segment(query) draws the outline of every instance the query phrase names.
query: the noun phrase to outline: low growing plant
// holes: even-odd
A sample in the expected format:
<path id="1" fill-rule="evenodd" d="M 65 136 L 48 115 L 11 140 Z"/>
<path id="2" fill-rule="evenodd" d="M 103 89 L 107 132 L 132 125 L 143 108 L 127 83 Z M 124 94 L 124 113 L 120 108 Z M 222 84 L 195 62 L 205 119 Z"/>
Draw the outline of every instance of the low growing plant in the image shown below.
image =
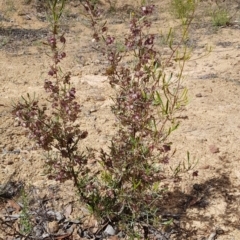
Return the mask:
<path id="1" fill-rule="evenodd" d="M 231 19 L 227 10 L 225 9 L 218 9 L 214 11 L 213 11 L 211 15 L 212 17 L 212 22 L 213 26 L 217 27 L 221 27 L 222 25 L 222 27 L 226 26 L 230 23 L 230 19 Z"/>
<path id="2" fill-rule="evenodd" d="M 20 216 L 20 220 L 19 225 L 20 223 L 20 233 L 26 235 L 30 234 L 33 228 L 32 221 L 31 223 L 31 218 L 29 210 L 29 201 L 28 196 L 25 190 L 23 189 L 22 188 L 20 200 L 22 205 L 22 208 Z"/>
<path id="3" fill-rule="evenodd" d="M 173 13 L 176 17 L 180 19 L 189 18 L 195 10 L 197 6 L 197 0 L 171 0 L 171 9 Z"/>

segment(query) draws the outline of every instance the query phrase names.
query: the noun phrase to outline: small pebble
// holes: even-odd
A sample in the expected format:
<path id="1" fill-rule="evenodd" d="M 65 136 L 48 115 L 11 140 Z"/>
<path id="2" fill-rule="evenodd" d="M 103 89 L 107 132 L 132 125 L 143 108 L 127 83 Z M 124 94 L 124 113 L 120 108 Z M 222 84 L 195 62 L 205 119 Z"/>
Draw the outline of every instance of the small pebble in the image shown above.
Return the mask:
<path id="1" fill-rule="evenodd" d="M 217 153 L 221 152 L 220 151 L 219 148 L 214 145 L 210 145 L 209 148 L 210 152 L 214 154 Z"/>
<path id="2" fill-rule="evenodd" d="M 13 151 L 14 149 L 14 147 L 12 146 L 8 146 L 7 149 L 7 151 Z"/>
<path id="3" fill-rule="evenodd" d="M 59 229 L 59 225 L 57 221 L 53 221 L 48 223 L 48 228 L 50 233 L 56 233 Z"/>
<path id="4" fill-rule="evenodd" d="M 28 14 L 28 13 L 23 11 L 19 11 L 18 14 L 18 16 L 24 16 Z"/>
<path id="5" fill-rule="evenodd" d="M 107 225 L 107 226 L 104 232 L 105 233 L 108 235 L 112 235 L 111 236 L 115 235 L 115 231 L 113 227 L 111 225 Z"/>
<path id="6" fill-rule="evenodd" d="M 89 112 L 89 114 L 96 112 L 97 112 L 97 109 L 90 109 Z"/>
<path id="7" fill-rule="evenodd" d="M 93 99 L 96 101 L 105 101 L 106 99 L 106 98 L 102 96 L 98 96 Z"/>
<path id="8" fill-rule="evenodd" d="M 14 162 L 11 160 L 10 159 L 7 163 L 7 165 L 12 165 Z"/>
<path id="9" fill-rule="evenodd" d="M 200 97 L 199 98 L 203 96 L 201 95 L 203 94 L 200 93 L 196 94 L 196 97 Z"/>

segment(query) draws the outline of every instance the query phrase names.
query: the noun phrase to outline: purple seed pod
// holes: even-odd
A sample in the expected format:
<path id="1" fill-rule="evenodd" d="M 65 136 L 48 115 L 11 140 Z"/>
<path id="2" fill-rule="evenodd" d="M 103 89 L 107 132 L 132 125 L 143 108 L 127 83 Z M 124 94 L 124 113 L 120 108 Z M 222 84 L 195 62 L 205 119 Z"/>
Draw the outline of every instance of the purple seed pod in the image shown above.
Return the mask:
<path id="1" fill-rule="evenodd" d="M 113 43 L 115 39 L 114 37 L 108 36 L 107 36 L 106 40 L 106 44 L 109 45 Z"/>
<path id="2" fill-rule="evenodd" d="M 64 44 L 66 43 L 66 40 L 63 34 L 60 38 L 60 42 Z"/>

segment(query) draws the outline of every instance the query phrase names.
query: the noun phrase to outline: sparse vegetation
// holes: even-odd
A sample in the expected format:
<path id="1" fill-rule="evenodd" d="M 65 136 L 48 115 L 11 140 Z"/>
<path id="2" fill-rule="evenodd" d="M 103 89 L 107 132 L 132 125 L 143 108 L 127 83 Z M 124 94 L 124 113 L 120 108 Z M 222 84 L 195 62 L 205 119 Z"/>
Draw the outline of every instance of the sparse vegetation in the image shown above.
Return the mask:
<path id="1" fill-rule="evenodd" d="M 196 10 L 197 4 L 197 0 L 171 0 L 171 9 L 175 16 L 180 19 L 185 19 L 191 16 L 194 11 Z"/>
<path id="2" fill-rule="evenodd" d="M 20 233 L 24 235 L 29 235 L 31 232 L 33 228 L 33 226 L 31 220 L 29 205 L 29 201 L 28 197 L 29 197 L 24 188 L 23 188 L 21 192 L 21 196 L 20 199 L 22 208 L 20 216 Z"/>
<path id="3" fill-rule="evenodd" d="M 230 17 L 228 11 L 225 9 L 218 9 L 214 11 L 213 11 L 211 15 L 212 15 L 212 22 L 213 26 L 217 27 L 226 26 L 229 24 L 230 24 Z"/>
<path id="4" fill-rule="evenodd" d="M 116 8 L 117 0 L 107 0 L 107 2 L 109 5 L 109 11 L 112 12 L 112 11 L 115 12 L 116 10 Z"/>
<path id="5" fill-rule="evenodd" d="M 9 16 L 15 11 L 16 11 L 15 4 L 14 6 L 14 1 L 10 0 L 6 0 L 8 1 L 5 1 L 5 13 L 8 17 Z"/>

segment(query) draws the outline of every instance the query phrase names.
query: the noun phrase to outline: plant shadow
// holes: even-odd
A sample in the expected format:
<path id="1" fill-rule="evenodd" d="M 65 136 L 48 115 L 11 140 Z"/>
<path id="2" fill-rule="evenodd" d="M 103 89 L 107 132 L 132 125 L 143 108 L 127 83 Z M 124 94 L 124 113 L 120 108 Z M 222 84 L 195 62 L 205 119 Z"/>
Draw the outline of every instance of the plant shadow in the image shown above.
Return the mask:
<path id="1" fill-rule="evenodd" d="M 236 191 L 237 193 L 237 187 L 233 186 L 228 176 L 222 175 L 216 178 L 212 178 L 200 184 L 193 184 L 190 193 L 185 193 L 177 189 L 175 191 L 167 193 L 165 195 L 160 203 L 159 214 L 164 221 L 172 220 L 172 224 L 167 227 L 167 232 L 171 233 L 171 237 L 165 239 L 174 239 L 178 240 L 185 239 L 199 239 L 197 234 L 199 229 L 192 223 L 195 221 L 201 223 L 201 226 L 211 226 L 216 228 L 216 223 L 223 222 L 228 224 L 227 227 L 233 228 L 237 228 L 237 222 L 233 222 L 231 219 L 233 214 L 239 215 Z M 224 204 L 224 208 L 220 210 L 221 214 L 216 214 L 211 211 L 216 206 L 216 212 L 218 211 L 218 207 L 216 203 L 216 199 L 220 199 Z M 218 229 L 215 234 L 218 235 L 226 233 L 222 230 Z M 211 232 L 204 231 L 206 235 L 210 235 Z M 207 236 L 204 236 L 205 238 L 208 239 Z"/>
<path id="2" fill-rule="evenodd" d="M 26 29 L 22 28 L 4 27 L 0 27 L 0 41 L 3 42 L 4 40 L 4 44 L 1 45 L 4 50 L 8 51 L 12 50 L 16 50 L 21 46 L 30 46 L 35 42 L 40 40 L 46 38 L 46 37 L 48 33 L 47 29 Z"/>

